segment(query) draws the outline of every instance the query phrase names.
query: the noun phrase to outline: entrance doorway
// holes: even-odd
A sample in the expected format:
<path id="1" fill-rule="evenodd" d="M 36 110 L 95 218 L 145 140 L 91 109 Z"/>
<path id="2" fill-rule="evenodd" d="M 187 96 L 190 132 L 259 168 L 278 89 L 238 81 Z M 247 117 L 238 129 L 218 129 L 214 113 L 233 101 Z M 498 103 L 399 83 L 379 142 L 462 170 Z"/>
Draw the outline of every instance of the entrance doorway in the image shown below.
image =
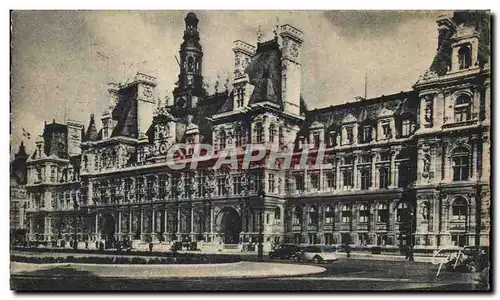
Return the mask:
<path id="1" fill-rule="evenodd" d="M 234 208 L 226 207 L 220 212 L 219 217 L 220 231 L 223 235 L 223 242 L 226 244 L 239 244 L 239 235 L 241 231 L 241 221 L 240 217 L 238 213 Z"/>
<path id="2" fill-rule="evenodd" d="M 105 241 L 105 248 L 111 248 L 114 241 L 115 227 L 115 219 L 110 213 L 106 213 L 101 219 L 101 236 Z"/>

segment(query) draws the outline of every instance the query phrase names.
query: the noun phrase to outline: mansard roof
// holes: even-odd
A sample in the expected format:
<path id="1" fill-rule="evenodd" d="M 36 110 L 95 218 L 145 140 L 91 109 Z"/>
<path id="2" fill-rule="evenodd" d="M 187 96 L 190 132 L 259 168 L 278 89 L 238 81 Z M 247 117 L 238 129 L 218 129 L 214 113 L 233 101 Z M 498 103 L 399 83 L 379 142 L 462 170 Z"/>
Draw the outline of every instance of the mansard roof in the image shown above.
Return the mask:
<path id="1" fill-rule="evenodd" d="M 248 74 L 250 83 L 255 87 L 249 101 L 249 104 L 253 104 L 268 101 L 283 107 L 281 96 L 281 50 L 280 50 L 277 38 L 263 43 L 258 43 L 256 54 L 252 57 L 250 62 L 244 72 Z"/>
<path id="2" fill-rule="evenodd" d="M 339 129 L 344 121 L 373 122 L 377 121 L 377 115 L 381 110 L 386 109 L 392 111 L 395 117 L 405 116 L 406 117 L 411 116 L 415 117 L 415 111 L 417 111 L 418 99 L 417 93 L 413 91 L 409 91 L 376 98 L 363 100 L 339 105 L 326 107 L 312 110 L 306 113 L 306 119 L 301 130 L 302 135 L 306 133 L 314 122 L 319 122 L 325 125 L 326 132 Z"/>
<path id="3" fill-rule="evenodd" d="M 138 129 L 137 110 L 137 102 L 135 98 L 137 97 L 137 85 L 131 85 L 127 87 L 119 90 L 118 95 L 118 102 L 116 106 L 112 112 L 112 117 L 117 123 L 111 135 L 112 136 L 125 136 L 134 138 L 138 137 L 137 127 Z"/>
<path id="4" fill-rule="evenodd" d="M 87 131 L 84 136 L 84 141 L 94 141 L 98 140 L 98 132 L 96 127 L 94 118 L 94 114 L 91 114 L 90 116 L 90 120 L 89 125 Z"/>

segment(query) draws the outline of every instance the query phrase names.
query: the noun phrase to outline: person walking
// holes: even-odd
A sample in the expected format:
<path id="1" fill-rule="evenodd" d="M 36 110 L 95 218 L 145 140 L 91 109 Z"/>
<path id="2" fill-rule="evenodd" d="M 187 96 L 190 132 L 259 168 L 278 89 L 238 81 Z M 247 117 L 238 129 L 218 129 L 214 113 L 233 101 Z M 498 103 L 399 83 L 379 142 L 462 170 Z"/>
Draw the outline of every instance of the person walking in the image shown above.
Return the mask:
<path id="1" fill-rule="evenodd" d="M 351 249 L 348 243 L 347 242 L 345 246 L 346 256 L 348 258 L 350 258 Z"/>
<path id="2" fill-rule="evenodd" d="M 408 259 L 410 262 L 414 262 L 413 244 L 410 244 L 408 253 Z"/>

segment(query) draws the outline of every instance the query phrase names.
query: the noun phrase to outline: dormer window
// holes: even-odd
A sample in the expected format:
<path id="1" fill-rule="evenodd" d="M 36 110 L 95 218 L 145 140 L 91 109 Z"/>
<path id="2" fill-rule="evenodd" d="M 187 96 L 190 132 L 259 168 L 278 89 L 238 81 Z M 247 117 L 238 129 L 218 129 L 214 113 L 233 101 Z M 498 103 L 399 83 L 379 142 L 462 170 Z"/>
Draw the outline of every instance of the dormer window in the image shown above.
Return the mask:
<path id="1" fill-rule="evenodd" d="M 225 149 L 226 143 L 226 134 L 224 130 L 221 130 L 219 137 L 220 142 L 219 145 L 220 150 L 221 150 Z"/>
<path id="2" fill-rule="evenodd" d="M 269 139 L 270 143 L 274 143 L 276 134 L 276 128 L 274 124 L 271 124 L 269 128 Z"/>
<path id="3" fill-rule="evenodd" d="M 244 88 L 242 87 L 240 87 L 236 89 L 236 107 L 239 108 L 243 107 L 244 97 Z"/>
<path id="4" fill-rule="evenodd" d="M 372 133 L 372 127 L 369 125 L 365 125 L 363 128 L 363 142 L 369 142 L 371 141 Z"/>
<path id="5" fill-rule="evenodd" d="M 237 147 L 241 147 L 242 145 L 242 132 L 240 127 L 237 127 L 235 130 L 235 146 Z"/>
<path id="6" fill-rule="evenodd" d="M 106 138 L 108 137 L 108 130 L 109 128 L 108 121 L 104 121 L 103 124 L 103 137 Z"/>
<path id="7" fill-rule="evenodd" d="M 320 145 L 320 134 L 318 133 L 314 133 L 313 136 L 313 140 L 314 148 L 318 149 Z"/>
<path id="8" fill-rule="evenodd" d="M 471 67 L 472 63 L 472 58 L 470 46 L 466 45 L 462 45 L 464 46 L 461 46 L 458 52 L 459 60 L 459 70 L 467 69 Z"/>
<path id="9" fill-rule="evenodd" d="M 402 121 L 401 126 L 401 135 L 402 137 L 406 137 L 410 135 L 411 133 L 411 121 L 408 119 L 406 119 Z"/>
<path id="10" fill-rule="evenodd" d="M 255 129 L 256 143 L 258 143 L 259 144 L 264 142 L 264 131 L 262 123 L 261 124 L 260 122 L 255 124 Z"/>
<path id="11" fill-rule="evenodd" d="M 386 120 L 385 120 L 381 122 L 381 126 L 383 138 L 384 136 L 386 140 L 391 138 L 391 136 L 390 122 Z"/>
<path id="12" fill-rule="evenodd" d="M 455 104 L 455 122 L 461 122 L 466 121 L 471 119 L 471 104 L 470 97 L 467 95 L 461 95 L 456 99 Z"/>
<path id="13" fill-rule="evenodd" d="M 352 144 L 354 140 L 353 129 L 353 127 L 351 126 L 347 126 L 346 128 L 345 126 L 346 138 L 346 144 Z"/>

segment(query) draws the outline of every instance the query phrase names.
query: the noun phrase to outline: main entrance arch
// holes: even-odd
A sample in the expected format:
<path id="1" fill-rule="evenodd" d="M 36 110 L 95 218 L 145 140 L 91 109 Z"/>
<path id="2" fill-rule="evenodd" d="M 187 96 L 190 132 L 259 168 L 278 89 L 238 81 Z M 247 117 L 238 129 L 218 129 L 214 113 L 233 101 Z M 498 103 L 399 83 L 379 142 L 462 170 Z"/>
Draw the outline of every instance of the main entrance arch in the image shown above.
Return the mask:
<path id="1" fill-rule="evenodd" d="M 234 208 L 230 207 L 224 207 L 219 214 L 217 220 L 217 226 L 220 232 L 223 236 L 223 242 L 226 244 L 239 244 L 239 235 L 241 231 L 241 219 L 239 213 Z"/>

